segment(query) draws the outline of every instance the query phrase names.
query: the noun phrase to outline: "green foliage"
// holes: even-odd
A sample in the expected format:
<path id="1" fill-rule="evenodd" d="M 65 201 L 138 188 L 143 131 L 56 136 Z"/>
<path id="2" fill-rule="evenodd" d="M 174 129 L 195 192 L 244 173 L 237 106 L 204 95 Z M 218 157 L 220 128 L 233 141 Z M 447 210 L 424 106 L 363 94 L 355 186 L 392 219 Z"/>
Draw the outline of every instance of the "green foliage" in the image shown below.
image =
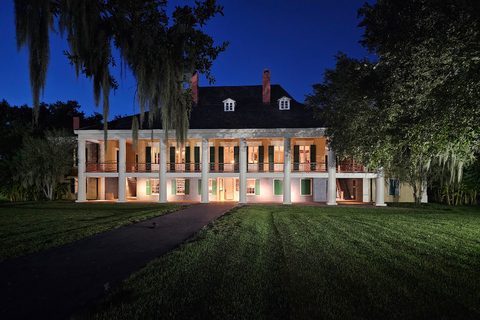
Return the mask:
<path id="1" fill-rule="evenodd" d="M 84 113 L 80 111 L 80 107 L 76 101 L 58 102 L 51 104 L 40 103 L 38 110 L 38 117 L 39 121 L 36 126 L 32 126 L 32 117 L 33 109 L 29 108 L 25 105 L 20 107 L 14 106 L 10 106 L 7 101 L 3 100 L 0 103 L 0 141 L 0 192 L 11 201 L 22 201 L 43 199 L 43 193 L 36 184 L 22 184 L 19 179 L 14 179 L 17 175 L 18 168 L 17 163 L 21 162 L 19 153 L 22 148 L 24 140 L 28 137 L 34 137 L 41 140 L 45 137 L 45 133 L 51 131 L 59 130 L 67 137 L 73 137 L 73 117 L 79 117 L 80 121 L 83 126 L 96 125 L 102 122 L 102 117 L 99 113 L 86 117 Z M 69 161 L 73 158 L 72 153 L 66 156 Z"/>
<path id="2" fill-rule="evenodd" d="M 190 77 L 196 72 L 205 73 L 211 81 L 210 69 L 218 54 L 226 49 L 227 43 L 217 46 L 213 46 L 213 39 L 201 30 L 209 19 L 222 12 L 223 8 L 216 4 L 216 0 L 196 1 L 194 6 L 176 6 L 170 20 L 167 14 L 167 0 L 145 0 L 141 1 L 119 0 L 65 0 L 57 1 L 15 0 L 17 37 L 18 46 L 28 45 L 31 57 L 40 62 L 37 52 L 41 52 L 41 72 L 31 65 L 30 70 L 34 99 L 34 107 L 38 107 L 38 88 L 44 89 L 49 47 L 48 28 L 43 28 L 41 35 L 35 31 L 47 23 L 51 28 L 54 16 L 58 17 L 60 31 L 67 34 L 70 50 L 64 52 L 75 66 L 77 76 L 82 73 L 93 82 L 94 99 L 97 106 L 103 98 L 103 118 L 108 120 L 109 108 L 109 91 L 117 88 L 117 81 L 111 76 L 110 68 L 116 65 L 112 52 L 116 47 L 120 54 L 122 65 L 129 67 L 137 79 L 137 94 L 142 116 L 139 123 L 143 123 L 143 113 L 148 107 L 150 126 L 160 111 L 165 131 L 176 129 L 176 139 L 182 142 L 186 139 L 192 98 L 191 92 L 188 88 Z M 104 122 L 105 140 L 107 135 L 107 121 Z"/>
<path id="3" fill-rule="evenodd" d="M 37 138 L 30 136 L 25 136 L 22 146 L 14 160 L 15 170 L 14 179 L 20 182 L 24 188 L 35 187 L 42 191 L 45 197 L 49 200 L 54 200 L 56 190 L 58 186 L 69 173 L 73 165 L 73 152 L 76 145 L 76 140 L 64 131 L 50 131 L 45 133 L 45 138 Z"/>
<path id="4" fill-rule="evenodd" d="M 320 110 L 319 115 L 325 119 L 330 142 L 335 151 L 343 156 L 352 156 L 364 164 L 373 168 L 383 166 L 387 174 L 409 183 L 417 190 L 415 197 L 419 199 L 424 181 L 431 179 L 436 165 L 449 171 L 449 181 L 461 181 L 463 168 L 473 162 L 480 147 L 480 55 L 480 3 L 471 1 L 380 0 L 374 5 L 365 4 L 359 11 L 359 16 L 363 17 L 360 27 L 366 28 L 361 43 L 379 58 L 373 62 L 349 58 L 344 54 L 338 54 L 335 70 L 326 70 L 324 82 L 313 86 L 314 94 L 307 96 L 306 103 Z"/>

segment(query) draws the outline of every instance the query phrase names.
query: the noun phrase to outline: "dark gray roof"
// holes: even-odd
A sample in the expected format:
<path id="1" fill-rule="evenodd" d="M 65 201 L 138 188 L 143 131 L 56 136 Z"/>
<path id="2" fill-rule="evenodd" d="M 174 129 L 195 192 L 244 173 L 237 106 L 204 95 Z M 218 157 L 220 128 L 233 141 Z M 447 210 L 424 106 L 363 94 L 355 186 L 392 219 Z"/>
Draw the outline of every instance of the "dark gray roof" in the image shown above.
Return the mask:
<path id="1" fill-rule="evenodd" d="M 262 85 L 256 85 L 254 86 L 241 86 L 199 87 L 199 100 L 197 105 L 193 105 L 190 118 L 190 129 L 220 129 L 277 128 L 314 128 L 323 126 L 323 122 L 315 118 L 313 110 L 296 101 L 279 85 L 271 85 L 271 103 L 262 103 Z M 107 123 L 110 130 L 126 129 L 131 129 L 132 117 L 127 117 Z M 290 110 L 279 110 L 278 104 L 277 100 L 284 96 L 291 98 L 290 106 Z M 223 100 L 230 98 L 236 101 L 235 112 L 225 112 Z M 161 118 L 154 121 L 153 129 L 162 129 Z M 102 125 L 93 127 L 83 128 L 83 130 L 94 129 L 102 129 Z M 146 120 L 142 128 L 149 128 L 147 120 Z M 148 119 L 148 113 L 146 113 L 144 118 Z"/>

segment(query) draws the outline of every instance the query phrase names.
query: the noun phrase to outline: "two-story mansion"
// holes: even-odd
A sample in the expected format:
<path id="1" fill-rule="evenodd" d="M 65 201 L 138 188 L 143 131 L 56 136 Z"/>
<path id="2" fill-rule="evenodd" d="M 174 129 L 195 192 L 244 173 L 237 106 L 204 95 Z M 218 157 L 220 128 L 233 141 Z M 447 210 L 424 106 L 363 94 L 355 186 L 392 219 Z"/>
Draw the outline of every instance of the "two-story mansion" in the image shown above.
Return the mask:
<path id="1" fill-rule="evenodd" d="M 279 85 L 270 85 L 270 70 L 263 70 L 263 85 L 212 87 L 198 87 L 198 75 L 192 78 L 192 88 L 194 99 L 187 142 L 182 146 L 177 144 L 175 139 L 166 140 L 160 119 L 154 123 L 154 128 L 140 130 L 137 148 L 133 147 L 131 128 L 132 118 L 128 117 L 109 122 L 108 143 L 105 151 L 103 130 L 100 126 L 74 130 L 78 137 L 78 203 L 89 200 L 154 201 L 161 203 L 176 201 L 202 202 L 217 201 L 237 201 L 241 203 L 253 203 L 272 202 L 287 204 L 298 202 L 325 202 L 333 206 L 339 201 L 375 202 L 378 206 L 384 205 L 386 193 L 389 201 L 400 200 L 410 201 L 411 191 L 402 191 L 393 179 L 386 183 L 381 174 L 367 171 L 365 167 L 351 159 L 338 160 L 332 150 L 328 146 L 321 121 L 315 118 L 312 110 L 297 102 Z M 174 137 L 174 131 L 168 135 Z"/>

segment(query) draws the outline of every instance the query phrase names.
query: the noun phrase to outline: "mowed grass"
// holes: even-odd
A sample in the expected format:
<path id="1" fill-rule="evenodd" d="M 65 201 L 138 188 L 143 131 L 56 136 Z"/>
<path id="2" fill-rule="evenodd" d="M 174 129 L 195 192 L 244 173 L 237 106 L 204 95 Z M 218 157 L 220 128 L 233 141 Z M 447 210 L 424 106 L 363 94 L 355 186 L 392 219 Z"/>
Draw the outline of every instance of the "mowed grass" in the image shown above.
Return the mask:
<path id="1" fill-rule="evenodd" d="M 132 223 L 144 220 L 183 208 L 185 206 L 172 204 L 135 204 L 131 203 L 123 204 L 101 203 L 48 202 L 0 202 L 0 261 L 16 257 L 74 241 L 108 230 Z"/>
<path id="2" fill-rule="evenodd" d="M 104 300 L 89 313 L 77 316 L 73 319 L 480 319 L 480 207 L 451 207 L 430 205 L 419 209 L 261 206 L 248 206 L 234 209 L 198 233 L 188 242 L 157 260 L 129 278 L 120 286 L 108 292 Z"/>

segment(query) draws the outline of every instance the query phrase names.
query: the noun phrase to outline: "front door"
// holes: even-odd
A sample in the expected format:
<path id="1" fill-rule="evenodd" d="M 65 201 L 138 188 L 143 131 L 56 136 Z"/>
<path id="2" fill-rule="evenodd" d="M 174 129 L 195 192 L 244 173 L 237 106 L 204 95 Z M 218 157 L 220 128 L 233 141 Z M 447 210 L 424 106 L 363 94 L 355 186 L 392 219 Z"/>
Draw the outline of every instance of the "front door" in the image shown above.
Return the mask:
<path id="1" fill-rule="evenodd" d="M 225 199 L 226 200 L 234 200 L 235 188 L 235 179 L 233 178 L 225 178 L 224 181 Z"/>

